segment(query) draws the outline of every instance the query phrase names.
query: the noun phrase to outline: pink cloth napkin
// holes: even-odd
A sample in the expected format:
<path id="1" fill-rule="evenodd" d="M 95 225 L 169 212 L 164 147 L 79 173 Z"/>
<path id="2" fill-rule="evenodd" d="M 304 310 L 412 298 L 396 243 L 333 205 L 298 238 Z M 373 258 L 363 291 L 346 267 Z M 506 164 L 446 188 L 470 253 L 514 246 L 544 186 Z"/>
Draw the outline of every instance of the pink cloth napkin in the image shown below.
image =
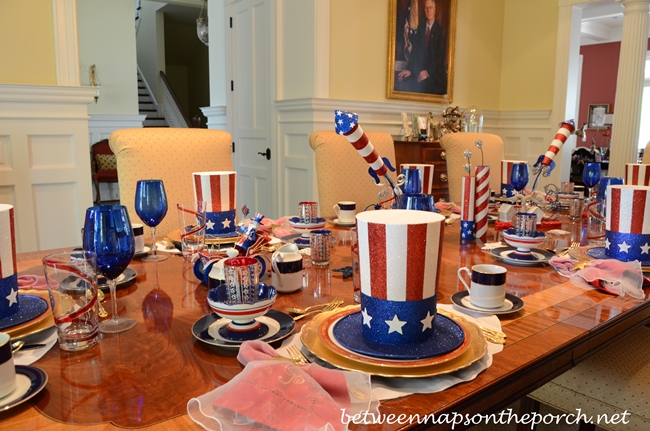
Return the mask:
<path id="1" fill-rule="evenodd" d="M 602 291 L 615 295 L 625 296 L 627 294 L 637 299 L 644 299 L 645 295 L 642 289 L 644 279 L 641 266 L 638 261 L 628 262 L 624 262 L 614 259 L 592 260 L 581 270 L 573 272 L 571 271 L 577 262 L 567 257 L 556 257 L 550 259 L 549 263 L 561 274 L 570 277 L 571 282 L 578 287 L 587 288 L 596 288 Z"/>
<path id="2" fill-rule="evenodd" d="M 373 403 L 369 376 L 361 373 L 327 369 L 315 364 L 297 365 L 289 360 L 281 359 L 274 349 L 262 341 L 247 341 L 242 344 L 237 358 L 245 367 L 242 372 L 226 384 L 203 396 L 191 400 L 188 404 L 188 413 L 193 420 L 207 429 L 267 430 L 274 429 L 290 431 L 319 430 L 345 431 L 348 425 L 342 420 L 343 414 L 352 415 L 370 409 Z"/>
<path id="3" fill-rule="evenodd" d="M 47 290 L 47 285 L 45 276 L 29 275 L 22 275 L 18 277 L 18 285 L 19 289 Z"/>

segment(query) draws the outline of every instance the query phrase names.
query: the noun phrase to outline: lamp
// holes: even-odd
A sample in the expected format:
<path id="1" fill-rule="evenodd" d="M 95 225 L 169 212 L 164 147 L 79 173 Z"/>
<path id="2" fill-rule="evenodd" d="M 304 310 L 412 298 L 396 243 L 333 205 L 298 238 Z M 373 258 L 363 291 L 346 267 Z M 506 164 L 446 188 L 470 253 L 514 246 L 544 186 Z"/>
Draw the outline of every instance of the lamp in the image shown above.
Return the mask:
<path id="1" fill-rule="evenodd" d="M 202 8 L 200 14 L 199 18 L 197 20 L 197 35 L 200 41 L 207 46 L 209 45 L 208 19 L 207 17 L 203 18 L 203 13 L 206 8 L 207 10 L 207 0 L 204 0 Z"/>
<path id="2" fill-rule="evenodd" d="M 96 94 L 94 97 L 95 103 L 99 102 L 98 101 L 99 95 L 99 90 L 100 84 L 97 78 L 96 73 L 96 64 L 92 64 L 89 69 L 90 77 L 90 85 L 95 88 L 96 88 Z"/>

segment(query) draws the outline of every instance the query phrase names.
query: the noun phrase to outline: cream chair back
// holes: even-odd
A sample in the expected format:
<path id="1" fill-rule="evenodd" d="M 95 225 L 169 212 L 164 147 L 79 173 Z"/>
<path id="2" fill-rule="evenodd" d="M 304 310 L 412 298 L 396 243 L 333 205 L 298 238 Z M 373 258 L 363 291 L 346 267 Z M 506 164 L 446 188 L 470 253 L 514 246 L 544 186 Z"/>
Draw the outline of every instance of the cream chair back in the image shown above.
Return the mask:
<path id="1" fill-rule="evenodd" d="M 650 140 L 646 145 L 641 163 L 644 164 L 650 164 Z"/>
<path id="2" fill-rule="evenodd" d="M 204 171 L 233 171 L 231 143 L 231 137 L 227 132 L 215 130 L 192 128 L 135 128 L 114 131 L 109 138 L 109 144 L 116 156 L 119 179 L 120 202 L 127 208 L 132 223 L 141 222 L 134 209 L 135 192 L 137 181 L 143 179 L 159 179 L 163 181 L 168 199 L 168 213 L 157 228 L 157 236 L 161 237 L 178 228 L 176 203 L 194 201 L 194 192 L 191 172 Z"/>
<path id="3" fill-rule="evenodd" d="M 475 167 L 482 164 L 490 167 L 490 188 L 499 195 L 501 184 L 500 174 L 501 160 L 505 159 L 504 154 L 504 143 L 500 137 L 492 134 L 468 132 L 459 132 L 444 135 L 439 142 L 446 154 L 446 158 L 449 192 L 450 200 L 460 205 L 462 190 L 462 176 L 470 175 L 465 171 L 464 166 L 467 162 L 464 156 L 465 150 L 469 150 L 473 153 L 470 160 L 473 176 Z M 483 143 L 483 162 L 481 162 L 481 150 L 474 145 L 479 138 Z"/>
<path id="4" fill-rule="evenodd" d="M 355 201 L 357 212 L 363 211 L 367 206 L 378 202 L 377 194 L 383 187 L 378 187 L 373 179 L 368 173 L 368 164 L 354 148 L 345 137 L 333 131 L 317 131 L 310 134 L 309 143 L 315 154 L 315 158 L 318 186 L 318 198 L 321 217 L 335 217 L 333 206 L 340 201 Z M 365 132 L 369 140 L 373 145 L 380 156 L 388 159 L 393 167 L 395 167 L 395 152 L 393 140 L 390 134 L 383 132 Z"/>

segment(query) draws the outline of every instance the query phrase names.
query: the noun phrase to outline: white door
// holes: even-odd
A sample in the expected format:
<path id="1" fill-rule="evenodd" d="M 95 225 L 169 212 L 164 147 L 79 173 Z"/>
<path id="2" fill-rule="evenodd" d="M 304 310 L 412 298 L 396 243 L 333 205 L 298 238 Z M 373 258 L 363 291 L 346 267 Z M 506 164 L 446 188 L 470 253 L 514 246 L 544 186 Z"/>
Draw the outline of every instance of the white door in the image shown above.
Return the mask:
<path id="1" fill-rule="evenodd" d="M 242 0 L 232 4 L 232 24 L 231 37 L 232 79 L 233 83 L 232 102 L 233 140 L 235 144 L 234 163 L 237 174 L 237 202 L 240 209 L 245 205 L 250 209 L 251 213 L 259 212 L 268 217 L 276 218 L 273 195 L 273 170 L 275 154 L 271 147 L 271 137 L 272 133 L 271 120 L 273 106 L 271 102 L 271 81 L 269 53 L 270 48 L 269 25 L 269 0 Z"/>

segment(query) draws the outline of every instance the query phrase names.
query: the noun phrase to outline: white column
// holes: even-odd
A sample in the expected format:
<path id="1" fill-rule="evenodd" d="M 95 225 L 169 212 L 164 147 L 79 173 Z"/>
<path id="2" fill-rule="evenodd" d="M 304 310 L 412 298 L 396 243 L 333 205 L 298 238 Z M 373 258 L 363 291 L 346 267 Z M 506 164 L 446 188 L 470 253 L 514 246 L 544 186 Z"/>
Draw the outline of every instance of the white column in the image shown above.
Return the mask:
<path id="1" fill-rule="evenodd" d="M 624 7 L 624 17 L 614 111 L 615 115 L 615 121 L 613 129 L 609 170 L 609 176 L 623 177 L 626 163 L 635 163 L 638 155 L 638 145 L 644 78 L 644 69 L 647 49 L 648 15 L 650 8 L 650 0 L 618 0 Z"/>

